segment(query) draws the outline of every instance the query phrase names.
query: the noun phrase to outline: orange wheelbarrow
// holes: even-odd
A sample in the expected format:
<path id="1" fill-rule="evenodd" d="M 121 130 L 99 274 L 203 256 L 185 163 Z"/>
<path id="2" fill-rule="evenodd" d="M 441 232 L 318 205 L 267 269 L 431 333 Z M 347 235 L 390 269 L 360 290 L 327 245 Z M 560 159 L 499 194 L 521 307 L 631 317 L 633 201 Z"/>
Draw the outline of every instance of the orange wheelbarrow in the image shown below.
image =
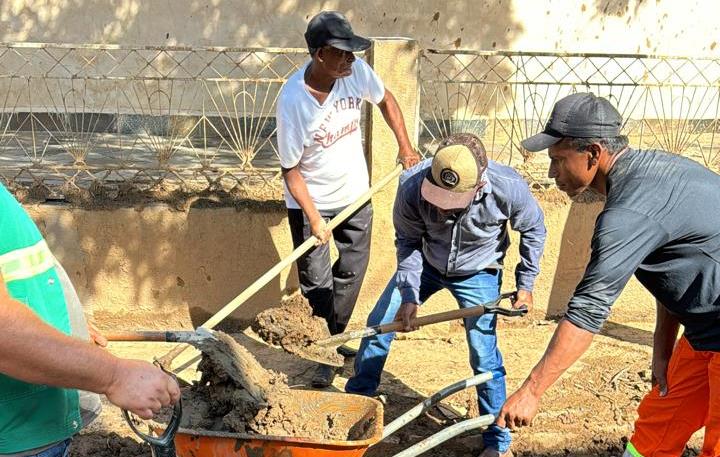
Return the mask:
<path id="1" fill-rule="evenodd" d="M 317 417 L 319 421 L 324 419 L 329 412 L 338 413 L 334 419 L 340 426 L 350 430 L 350 440 L 322 440 L 297 437 L 258 435 L 193 430 L 178 428 L 182 407 L 180 403 L 176 405 L 172 419 L 165 429 L 157 428 L 152 430 L 160 436 L 149 436 L 138 431 L 132 421 L 128 420 L 133 431 L 150 444 L 154 456 L 162 457 L 361 457 L 371 447 L 391 435 L 445 398 L 464 389 L 484 383 L 503 374 L 483 373 L 445 387 L 426 399 L 384 427 L 382 423 L 383 413 L 383 404 L 372 398 L 351 394 L 300 390 L 294 391 L 294 401 L 300 402 L 308 417 Z M 496 418 L 492 415 L 485 415 L 456 423 L 397 454 L 393 457 L 415 457 L 462 433 L 492 424 Z"/>

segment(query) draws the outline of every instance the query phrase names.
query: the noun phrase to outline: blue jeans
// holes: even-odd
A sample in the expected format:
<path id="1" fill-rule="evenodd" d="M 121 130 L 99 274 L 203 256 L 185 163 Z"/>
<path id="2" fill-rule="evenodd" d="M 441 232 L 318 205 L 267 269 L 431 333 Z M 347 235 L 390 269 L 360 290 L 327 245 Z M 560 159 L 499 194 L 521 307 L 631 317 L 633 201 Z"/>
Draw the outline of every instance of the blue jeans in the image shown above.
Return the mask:
<path id="1" fill-rule="evenodd" d="M 497 378 L 477 387 L 478 402 L 481 414 L 498 414 L 506 399 L 505 372 L 502 356 L 497 346 L 496 327 L 497 320 L 495 314 L 488 314 L 464 320 L 470 356 L 470 364 L 475 374 L 486 372 L 497 374 Z M 419 294 L 422 303 L 435 293 L 448 288 L 462 309 L 494 300 L 499 296 L 502 274 L 502 270 L 485 270 L 473 275 L 460 277 L 447 277 L 426 263 L 424 263 Z M 376 393 L 387 356 L 395 334 L 391 333 L 366 338 L 362 340 L 354 365 L 354 376 L 347 382 L 345 390 L 349 393 L 371 396 Z M 367 325 L 371 326 L 392 322 L 401 304 L 401 297 L 396 285 L 396 279 L 393 275 L 368 319 Z M 508 451 L 511 440 L 509 430 L 492 424 L 483 433 L 484 446 L 495 448 L 501 452 Z"/>
<path id="2" fill-rule="evenodd" d="M 70 445 L 72 440 L 71 438 L 59 443 L 54 446 L 43 451 L 30 457 L 65 457 L 69 456 L 70 450 Z"/>

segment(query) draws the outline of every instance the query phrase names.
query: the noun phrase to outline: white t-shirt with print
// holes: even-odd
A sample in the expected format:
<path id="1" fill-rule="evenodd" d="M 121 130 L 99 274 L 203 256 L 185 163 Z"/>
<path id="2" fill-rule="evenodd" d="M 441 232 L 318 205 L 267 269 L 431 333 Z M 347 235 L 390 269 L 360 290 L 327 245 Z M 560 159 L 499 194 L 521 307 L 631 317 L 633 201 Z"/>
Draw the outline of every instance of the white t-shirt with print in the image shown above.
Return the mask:
<path id="1" fill-rule="evenodd" d="M 277 133 L 280 162 L 283 169 L 297 166 L 306 183 L 310 195 L 318 209 L 338 209 L 353 203 L 369 188 L 369 177 L 361 139 L 360 122 L 362 101 L 367 100 L 374 104 L 380 103 L 384 97 L 385 91 L 382 81 L 367 63 L 358 58 L 352 65 L 352 75 L 336 80 L 330 93 L 322 105 L 310 93 L 305 84 L 304 75 L 309 62 L 288 79 L 279 96 L 277 106 Z M 285 199 L 288 208 L 300 208 L 285 185 Z"/>

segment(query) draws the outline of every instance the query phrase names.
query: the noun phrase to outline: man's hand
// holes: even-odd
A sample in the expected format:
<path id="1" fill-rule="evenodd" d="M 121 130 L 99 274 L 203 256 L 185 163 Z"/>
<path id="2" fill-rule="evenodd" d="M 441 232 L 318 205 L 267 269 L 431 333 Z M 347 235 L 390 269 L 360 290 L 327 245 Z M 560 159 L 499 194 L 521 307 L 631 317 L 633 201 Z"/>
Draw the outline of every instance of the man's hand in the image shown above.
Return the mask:
<path id="1" fill-rule="evenodd" d="M 403 168 L 407 170 L 420 162 L 420 156 L 415 150 L 411 149 L 400 149 L 398 156 L 398 162 L 402 164 Z"/>
<path id="2" fill-rule="evenodd" d="M 530 425 L 537 412 L 539 405 L 539 397 L 535 396 L 528 387 L 524 386 L 508 398 L 498 416 L 496 424 L 501 427 L 507 427 L 513 430 L 520 427 Z"/>
<path id="3" fill-rule="evenodd" d="M 404 328 L 400 331 L 407 332 L 417 330 L 419 327 L 411 325 L 411 320 L 416 318 L 418 309 L 418 305 L 414 303 L 403 303 L 400 307 L 397 312 L 394 320 L 397 321 L 403 322 Z"/>
<path id="4" fill-rule="evenodd" d="M 169 406 L 177 402 L 180 397 L 180 390 L 178 384 L 172 377 L 153 365 L 144 361 L 123 359 L 118 359 L 116 364 L 110 384 L 104 392 L 110 402 L 121 408 L 129 411 L 144 419 L 150 419 L 163 407 Z"/>
<path id="5" fill-rule="evenodd" d="M 516 309 L 520 309 L 524 306 L 527 307 L 529 313 L 532 309 L 534 304 L 532 292 L 520 289 L 516 292 L 512 301 L 512 307 Z"/>
<path id="6" fill-rule="evenodd" d="M 666 396 L 668 392 L 667 379 L 667 373 L 670 360 L 675 346 L 680 324 L 675 316 L 671 314 L 663 304 L 656 300 L 656 325 L 653 340 L 653 350 L 651 370 L 652 374 L 652 384 L 654 388 L 657 385 L 660 397 Z"/>
<path id="7" fill-rule="evenodd" d="M 107 347 L 108 341 L 97 327 L 91 322 L 89 320 L 87 325 L 90 338 L 92 342 L 101 347 Z"/>
<path id="8" fill-rule="evenodd" d="M 670 360 L 670 354 L 663 354 L 653 350 L 652 365 L 651 371 L 652 373 L 652 387 L 658 386 L 659 394 L 661 397 L 665 397 L 668 393 L 667 378 L 667 373 Z"/>
<path id="9" fill-rule="evenodd" d="M 311 221 L 310 220 L 310 224 L 312 235 L 315 236 L 318 240 L 315 245 L 322 245 L 327 243 L 330 239 L 332 234 L 330 230 L 328 230 L 327 225 L 324 218 L 319 215 Z"/>

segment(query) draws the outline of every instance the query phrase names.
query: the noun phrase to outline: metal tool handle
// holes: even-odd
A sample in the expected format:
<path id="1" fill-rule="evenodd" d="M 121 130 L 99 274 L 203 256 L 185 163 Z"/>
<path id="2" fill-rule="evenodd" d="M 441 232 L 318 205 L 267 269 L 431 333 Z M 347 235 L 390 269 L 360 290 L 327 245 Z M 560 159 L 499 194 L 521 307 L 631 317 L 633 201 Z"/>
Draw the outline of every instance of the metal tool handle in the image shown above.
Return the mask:
<path id="1" fill-rule="evenodd" d="M 171 418 L 163 433 L 158 437 L 153 437 L 138 430 L 130 416 L 129 412 L 123 409 L 122 413 L 126 421 L 133 432 L 150 445 L 153 457 L 177 457 L 174 440 L 177 430 L 179 429 L 182 416 L 182 399 L 179 398 L 173 409 L 173 413 Z M 157 366 L 167 374 L 176 379 L 175 375 L 167 371 L 160 364 L 156 363 Z"/>

